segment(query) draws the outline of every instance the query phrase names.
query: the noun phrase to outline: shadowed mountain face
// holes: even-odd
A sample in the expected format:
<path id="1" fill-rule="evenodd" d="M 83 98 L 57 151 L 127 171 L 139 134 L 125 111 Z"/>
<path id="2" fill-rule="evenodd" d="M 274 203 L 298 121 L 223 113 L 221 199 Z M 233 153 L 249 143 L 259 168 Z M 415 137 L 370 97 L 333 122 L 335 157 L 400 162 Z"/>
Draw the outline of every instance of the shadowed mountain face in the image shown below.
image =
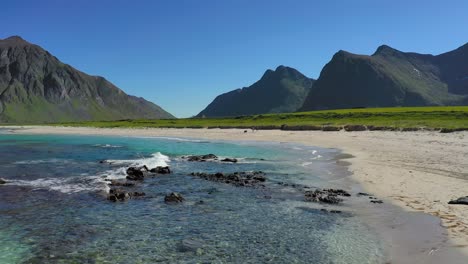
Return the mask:
<path id="1" fill-rule="evenodd" d="M 401 52 L 386 46 L 380 46 L 372 56 L 357 55 L 342 51 L 335 54 L 332 59 L 323 69 L 312 90 L 305 101 L 301 111 L 328 109 L 363 107 L 417 106 L 438 105 L 459 105 L 468 104 L 468 43 L 456 50 L 436 56 Z"/>
<path id="2" fill-rule="evenodd" d="M 271 70 L 267 70 L 261 79 L 249 87 L 236 90 L 220 95 L 202 111 L 196 117 L 222 117 L 244 115 L 272 113 L 294 112 L 302 105 L 314 82 L 313 79 L 308 78 L 295 69 L 283 66 L 279 66 L 275 71 Z"/>
<path id="3" fill-rule="evenodd" d="M 77 70 L 72 67 L 61 62 L 47 51 L 36 45 L 31 44 L 19 37 L 11 37 L 0 41 L 0 122 L 47 122 L 97 120 L 108 120 L 146 118 L 152 119 L 165 118 L 173 118 L 173 116 L 154 104 L 143 99 L 128 95 L 108 81 L 102 77 L 91 76 Z"/>

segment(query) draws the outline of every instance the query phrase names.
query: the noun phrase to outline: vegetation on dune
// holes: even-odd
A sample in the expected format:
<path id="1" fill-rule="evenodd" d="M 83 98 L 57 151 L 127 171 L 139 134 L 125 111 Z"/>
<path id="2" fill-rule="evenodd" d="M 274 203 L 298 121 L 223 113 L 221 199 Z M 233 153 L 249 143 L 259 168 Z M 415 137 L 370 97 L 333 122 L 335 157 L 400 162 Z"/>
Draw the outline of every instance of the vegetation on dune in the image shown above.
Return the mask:
<path id="1" fill-rule="evenodd" d="M 147 128 L 145 127 L 167 128 L 245 128 L 272 129 L 288 128 L 292 130 L 311 130 L 325 126 L 363 125 L 367 126 L 391 128 L 418 128 L 437 129 L 441 128 L 452 129 L 468 129 L 468 106 L 456 106 L 452 107 L 420 107 L 386 108 L 347 109 L 279 114 L 251 115 L 228 118 L 191 118 L 181 119 L 143 120 L 99 121 L 64 123 L 56 123 L 52 125 L 98 127 Z"/>

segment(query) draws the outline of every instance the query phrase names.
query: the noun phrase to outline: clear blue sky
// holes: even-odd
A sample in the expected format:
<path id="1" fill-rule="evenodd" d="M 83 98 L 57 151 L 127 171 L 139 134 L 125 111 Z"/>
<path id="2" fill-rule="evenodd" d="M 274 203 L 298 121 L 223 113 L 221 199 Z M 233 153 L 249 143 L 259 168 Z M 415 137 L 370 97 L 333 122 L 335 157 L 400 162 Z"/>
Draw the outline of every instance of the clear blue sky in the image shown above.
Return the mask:
<path id="1" fill-rule="evenodd" d="M 45 48 L 61 60 L 89 74 L 103 76 L 130 94 L 141 96 L 158 104 L 178 117 L 186 117 L 197 114 L 220 93 L 249 85 L 259 79 L 266 69 L 284 65 L 293 67 L 310 77 L 317 78 L 323 66 L 330 60 L 334 53 L 341 49 L 356 53 L 371 54 L 382 43 L 403 51 L 438 54 L 454 49 L 468 42 L 468 1 L 355 0 L 351 1 L 271 0 L 199 0 L 185 1 L 177 0 L 155 1 L 85 0 L 75 1 L 53 0 L 29 0 L 2 1 L 2 23 L 0 38 L 18 35 Z"/>

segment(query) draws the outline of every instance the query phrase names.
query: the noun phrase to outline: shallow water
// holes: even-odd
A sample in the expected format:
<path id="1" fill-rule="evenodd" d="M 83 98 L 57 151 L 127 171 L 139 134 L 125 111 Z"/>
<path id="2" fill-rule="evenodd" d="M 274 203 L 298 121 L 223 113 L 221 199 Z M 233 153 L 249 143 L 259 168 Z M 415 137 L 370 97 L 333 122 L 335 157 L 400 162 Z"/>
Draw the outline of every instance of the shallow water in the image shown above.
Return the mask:
<path id="1" fill-rule="evenodd" d="M 274 263 L 383 263 L 382 246 L 376 235 L 357 217 L 350 213 L 335 214 L 320 211 L 316 205 L 304 202 L 301 191 L 275 184 L 281 182 L 304 184 L 314 187 L 335 187 L 334 182 L 346 176 L 337 166 L 334 157 L 339 153 L 334 150 L 298 146 L 290 144 L 232 143 L 191 139 L 76 136 L 43 136 L 0 134 L 0 177 L 10 182 L 0 187 L 0 263 Z M 107 187 L 105 179 L 124 178 L 126 166 L 143 164 L 150 166 L 169 165 L 175 173 L 146 180 L 134 189 L 146 192 L 146 197 L 113 204 L 106 200 Z M 206 181 L 189 176 L 190 172 L 227 172 L 260 170 L 266 172 L 268 180 L 265 188 L 244 188 Z M 233 157 L 241 159 L 236 165 L 216 162 L 193 163 L 180 158 L 184 155 L 213 153 L 221 157 Z M 171 192 L 180 192 L 187 200 L 182 204 L 164 204 L 164 195 Z M 112 164 L 99 164 L 99 160 L 109 160 Z"/>

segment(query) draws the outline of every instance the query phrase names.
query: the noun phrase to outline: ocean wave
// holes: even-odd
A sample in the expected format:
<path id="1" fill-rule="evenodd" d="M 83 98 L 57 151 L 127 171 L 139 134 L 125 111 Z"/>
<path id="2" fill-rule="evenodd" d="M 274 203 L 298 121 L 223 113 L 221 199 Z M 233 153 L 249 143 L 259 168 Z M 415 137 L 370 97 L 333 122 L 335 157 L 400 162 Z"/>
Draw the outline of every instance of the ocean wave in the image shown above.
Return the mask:
<path id="1" fill-rule="evenodd" d="M 141 166 L 145 165 L 149 168 L 154 168 L 160 166 L 168 166 L 168 162 L 170 162 L 170 160 L 168 156 L 164 155 L 159 152 L 152 154 L 151 157 L 137 159 L 121 160 L 105 160 L 108 162 L 112 164 L 120 165 L 133 166 Z"/>
<path id="2" fill-rule="evenodd" d="M 94 147 L 109 148 L 120 148 L 124 147 L 119 145 L 103 144 L 97 144 L 93 145 Z"/>
<path id="3" fill-rule="evenodd" d="M 153 136 L 152 136 L 139 136 L 136 138 L 149 139 L 160 139 L 176 141 L 185 142 L 202 143 L 210 143 L 210 141 L 197 139 L 182 138 L 174 137 Z"/>
<path id="4" fill-rule="evenodd" d="M 112 180 L 125 179 L 127 175 L 126 172 L 127 168 L 131 166 L 135 166 L 136 167 L 146 165 L 149 169 L 161 166 L 167 166 L 170 161 L 169 157 L 158 152 L 146 158 L 126 160 L 107 160 L 109 163 L 117 165 L 125 165 L 115 169 L 109 170 L 104 172 L 99 175 L 102 183 L 104 183 L 104 188 L 106 192 L 110 192 L 110 187 L 106 184 L 106 180 Z"/>
<path id="5" fill-rule="evenodd" d="M 70 194 L 85 191 L 102 191 L 105 186 L 105 181 L 101 177 L 95 176 L 86 176 L 88 177 L 78 176 L 80 177 L 60 178 L 42 178 L 34 180 L 29 181 L 25 180 L 12 180 L 8 182 L 9 185 L 26 186 L 32 187 L 34 189 L 45 189 L 50 190 L 57 191 Z"/>

